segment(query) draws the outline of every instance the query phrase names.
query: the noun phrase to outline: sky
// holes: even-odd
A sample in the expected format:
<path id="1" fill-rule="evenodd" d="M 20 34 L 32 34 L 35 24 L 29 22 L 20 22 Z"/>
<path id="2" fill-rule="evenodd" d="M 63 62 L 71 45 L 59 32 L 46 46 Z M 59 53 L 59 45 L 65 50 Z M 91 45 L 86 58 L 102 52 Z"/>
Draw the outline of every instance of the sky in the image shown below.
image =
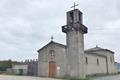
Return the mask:
<path id="1" fill-rule="evenodd" d="M 74 5 L 72 4 L 75 2 L 80 5 L 77 7 L 82 13 L 83 11 L 83 24 L 88 27 L 88 34 L 85 34 L 85 49 L 93 48 L 97 45 L 102 48 L 109 49 L 115 52 L 115 61 L 120 62 L 120 30 L 120 4 L 120 0 L 0 0 L 0 60 L 6 60 L 10 59 L 20 61 L 27 59 L 37 59 L 38 55 L 37 50 L 39 49 L 51 41 L 51 36 L 54 36 L 54 41 L 59 43 L 66 44 L 66 37 L 64 33 L 62 33 L 61 26 L 65 25 L 66 23 L 66 12 L 72 10 L 70 7 Z"/>

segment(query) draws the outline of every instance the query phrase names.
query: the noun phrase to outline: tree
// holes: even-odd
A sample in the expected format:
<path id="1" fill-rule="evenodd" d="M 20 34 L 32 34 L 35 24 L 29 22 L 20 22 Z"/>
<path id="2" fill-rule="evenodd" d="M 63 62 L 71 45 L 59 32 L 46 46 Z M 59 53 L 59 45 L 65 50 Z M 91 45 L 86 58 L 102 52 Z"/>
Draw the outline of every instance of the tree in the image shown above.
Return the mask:
<path id="1" fill-rule="evenodd" d="M 0 71 L 6 71 L 7 68 L 12 68 L 12 65 L 17 63 L 19 62 L 14 61 L 13 63 L 13 61 L 9 59 L 10 60 L 0 61 Z"/>

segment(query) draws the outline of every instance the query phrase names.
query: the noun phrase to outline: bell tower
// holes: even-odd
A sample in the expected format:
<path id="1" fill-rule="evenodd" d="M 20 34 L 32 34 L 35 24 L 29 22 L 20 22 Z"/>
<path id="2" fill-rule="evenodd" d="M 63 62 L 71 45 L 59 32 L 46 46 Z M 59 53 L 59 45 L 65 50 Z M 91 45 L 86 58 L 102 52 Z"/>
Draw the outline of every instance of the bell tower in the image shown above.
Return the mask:
<path id="1" fill-rule="evenodd" d="M 77 9 L 74 8 L 74 10 L 68 11 L 67 14 L 67 25 L 63 26 L 62 27 L 62 32 L 66 33 L 66 37 L 67 49 L 67 54 L 66 52 L 67 58 L 67 68 L 66 75 L 71 77 L 84 78 L 86 77 L 85 64 L 84 49 L 84 34 L 87 33 L 87 27 L 84 26 L 82 20 L 82 12 Z"/>

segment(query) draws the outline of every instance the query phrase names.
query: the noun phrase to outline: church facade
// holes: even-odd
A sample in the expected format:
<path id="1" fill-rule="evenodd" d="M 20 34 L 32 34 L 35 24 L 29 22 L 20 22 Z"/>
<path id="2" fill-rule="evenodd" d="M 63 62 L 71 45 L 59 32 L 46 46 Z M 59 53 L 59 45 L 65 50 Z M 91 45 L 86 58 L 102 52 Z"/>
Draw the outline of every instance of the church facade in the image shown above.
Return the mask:
<path id="1" fill-rule="evenodd" d="M 67 14 L 67 24 L 63 26 L 62 27 L 62 33 L 63 31 L 66 35 L 66 45 L 61 44 L 53 41 L 50 42 L 42 48 L 38 50 L 38 76 L 51 77 L 63 77 L 67 76 L 81 78 L 85 78 L 87 74 L 88 75 L 103 74 L 113 74 L 117 73 L 117 72 L 114 59 L 114 52 L 110 50 L 101 48 L 97 46 L 93 48 L 85 50 L 84 49 L 84 34 L 86 34 L 88 29 L 87 27 L 83 25 L 82 20 L 82 12 L 77 9 L 73 9 L 75 10 L 68 11 Z"/>

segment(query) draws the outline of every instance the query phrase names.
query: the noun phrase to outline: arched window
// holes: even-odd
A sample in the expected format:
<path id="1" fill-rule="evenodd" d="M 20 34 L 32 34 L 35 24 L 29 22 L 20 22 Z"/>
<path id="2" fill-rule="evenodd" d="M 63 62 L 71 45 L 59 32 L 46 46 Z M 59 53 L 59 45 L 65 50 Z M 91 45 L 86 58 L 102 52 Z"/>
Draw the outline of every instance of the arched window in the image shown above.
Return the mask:
<path id="1" fill-rule="evenodd" d="M 72 12 L 70 12 L 70 23 L 73 23 L 74 19 L 74 13 Z"/>
<path id="2" fill-rule="evenodd" d="M 50 50 L 50 56 L 55 56 L 55 51 L 54 50 Z"/>
<path id="3" fill-rule="evenodd" d="M 86 56 L 85 61 L 87 65 L 88 63 L 88 58 Z"/>
<path id="4" fill-rule="evenodd" d="M 49 53 L 49 59 L 50 61 L 54 61 L 55 59 L 55 51 L 54 50 L 50 50 Z"/>
<path id="5" fill-rule="evenodd" d="M 99 59 L 97 59 L 97 64 L 99 67 Z"/>

